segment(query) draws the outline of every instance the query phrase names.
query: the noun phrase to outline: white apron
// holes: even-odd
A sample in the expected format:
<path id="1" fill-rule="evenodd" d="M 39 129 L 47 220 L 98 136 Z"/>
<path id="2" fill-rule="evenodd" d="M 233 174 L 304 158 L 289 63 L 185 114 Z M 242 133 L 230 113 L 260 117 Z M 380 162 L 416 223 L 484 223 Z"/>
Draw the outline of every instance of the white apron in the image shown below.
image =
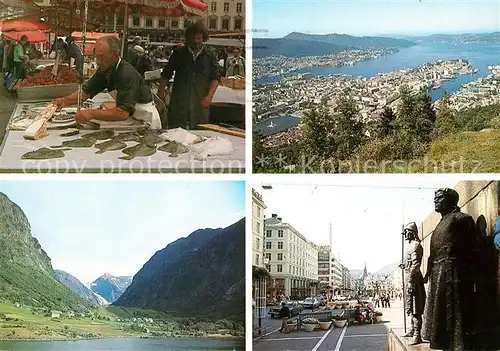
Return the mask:
<path id="1" fill-rule="evenodd" d="M 145 104 L 136 103 L 134 107 L 135 111 L 132 117 L 139 120 L 143 121 L 149 124 L 152 129 L 162 129 L 161 122 L 159 113 L 153 101 Z"/>

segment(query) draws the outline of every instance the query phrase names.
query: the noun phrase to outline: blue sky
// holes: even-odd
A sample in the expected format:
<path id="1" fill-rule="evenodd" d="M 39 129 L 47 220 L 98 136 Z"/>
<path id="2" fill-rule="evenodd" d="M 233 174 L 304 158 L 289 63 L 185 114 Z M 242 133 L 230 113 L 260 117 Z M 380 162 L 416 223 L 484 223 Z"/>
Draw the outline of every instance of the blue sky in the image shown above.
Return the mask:
<path id="1" fill-rule="evenodd" d="M 373 175 L 354 177 L 350 175 L 345 177 L 325 178 L 319 183 L 314 183 L 305 178 L 284 183 L 263 182 L 255 183 L 254 188 L 261 194 L 266 205 L 265 216 L 270 217 L 274 212 L 285 222 L 290 224 L 307 238 L 318 245 L 329 245 L 329 225 L 332 224 L 333 242 L 333 251 L 349 269 L 363 269 L 365 260 L 369 271 L 374 272 L 387 265 L 398 261 L 401 257 L 401 232 L 403 223 L 415 222 L 419 225 L 434 209 L 434 191 L 443 187 L 455 187 L 457 180 L 442 176 L 428 177 L 420 175 L 390 176 L 378 177 Z M 262 184 L 272 184 L 272 190 L 263 190 Z"/>
<path id="2" fill-rule="evenodd" d="M 474 1 L 454 0 L 397 0 L 389 1 L 367 0 L 311 0 L 253 0 L 253 37 L 271 38 L 282 37 L 291 32 L 295 31 L 313 34 L 341 33 L 355 35 L 419 35 L 441 33 L 485 32 L 500 31 L 500 2 L 496 0 L 478 0 Z"/>
<path id="3" fill-rule="evenodd" d="M 114 275 L 134 275 L 149 259 L 153 254 L 179 238 L 187 236 L 196 229 L 226 227 L 243 218 L 245 214 L 245 182 L 213 181 L 209 182 L 193 181 L 188 182 L 172 181 L 115 181 L 0 181 L 0 192 L 4 193 L 24 211 L 32 227 L 32 235 L 37 238 L 44 249 L 51 258 L 54 269 L 61 269 L 73 275 L 85 284 L 94 280 L 104 273 L 110 273 Z"/>

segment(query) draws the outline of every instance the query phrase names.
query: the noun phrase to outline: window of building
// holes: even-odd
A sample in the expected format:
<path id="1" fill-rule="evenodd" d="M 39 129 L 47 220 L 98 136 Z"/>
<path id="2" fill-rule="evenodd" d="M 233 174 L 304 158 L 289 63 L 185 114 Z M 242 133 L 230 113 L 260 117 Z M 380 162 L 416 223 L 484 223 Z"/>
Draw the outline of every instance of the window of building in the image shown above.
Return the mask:
<path id="1" fill-rule="evenodd" d="M 217 10 L 217 3 L 215 2 L 211 2 L 211 11 L 216 12 Z"/>
<path id="2" fill-rule="evenodd" d="M 266 269 L 270 272 L 271 272 L 271 265 L 266 265 Z"/>
<path id="3" fill-rule="evenodd" d="M 209 21 L 209 29 L 212 30 L 216 30 L 217 28 L 217 19 L 216 17 L 214 18 L 210 18 Z"/>
<path id="4" fill-rule="evenodd" d="M 150 28 L 153 27 L 153 22 L 152 18 L 146 18 L 145 24 L 146 22 L 146 27 Z"/>
<path id="5" fill-rule="evenodd" d="M 283 270 L 283 266 L 280 264 L 278 264 L 277 267 L 277 272 L 282 272 Z"/>
<path id="6" fill-rule="evenodd" d="M 158 23 L 158 27 L 163 28 L 167 27 L 166 26 L 166 20 L 164 19 L 159 19 Z"/>
<path id="7" fill-rule="evenodd" d="M 230 20 L 229 18 L 223 18 L 222 23 L 222 30 L 229 30 L 229 26 Z"/>
<path id="8" fill-rule="evenodd" d="M 140 25 L 140 17 L 136 16 L 134 16 L 133 19 L 133 26 L 135 27 L 139 27 Z"/>
<path id="9" fill-rule="evenodd" d="M 281 261 L 283 260 L 283 253 L 278 253 L 278 259 L 276 260 Z"/>
<path id="10" fill-rule="evenodd" d="M 242 30 L 243 28 L 243 22 L 242 18 L 235 18 L 234 23 L 234 29 L 237 30 Z"/>
<path id="11" fill-rule="evenodd" d="M 283 230 L 278 230 L 278 236 L 279 238 L 283 238 Z"/>
<path id="12" fill-rule="evenodd" d="M 256 254 L 255 261 L 255 265 L 259 266 L 260 264 L 260 259 L 259 254 Z"/>
<path id="13" fill-rule="evenodd" d="M 272 254 L 270 253 L 266 253 L 266 257 L 270 262 L 272 258 Z"/>
<path id="14" fill-rule="evenodd" d="M 242 3 L 237 3 L 236 5 L 236 9 L 237 13 L 241 13 L 242 11 Z"/>
<path id="15" fill-rule="evenodd" d="M 261 234 L 261 223 L 257 223 L 257 233 L 260 234 Z"/>
<path id="16" fill-rule="evenodd" d="M 272 242 L 266 242 L 266 249 L 268 249 L 268 250 L 272 248 Z"/>
<path id="17" fill-rule="evenodd" d="M 171 23 L 171 28 L 175 28 L 175 29 L 179 27 L 179 23 L 178 20 L 172 20 Z"/>
<path id="18" fill-rule="evenodd" d="M 260 219 L 261 215 L 261 211 L 260 207 L 257 207 L 257 217 L 259 217 Z"/>
<path id="19" fill-rule="evenodd" d="M 229 12 L 229 4 L 230 6 L 229 2 L 224 2 L 224 12 Z"/>
<path id="20" fill-rule="evenodd" d="M 117 24 L 122 25 L 124 24 L 124 18 L 123 16 L 119 16 L 117 20 Z"/>
<path id="21" fill-rule="evenodd" d="M 256 247 L 259 251 L 260 247 L 260 239 L 258 238 L 256 238 Z"/>
<path id="22" fill-rule="evenodd" d="M 278 249 L 283 249 L 283 242 L 278 242 Z"/>
<path id="23" fill-rule="evenodd" d="M 266 230 L 266 237 L 271 238 L 272 236 L 272 230 Z"/>

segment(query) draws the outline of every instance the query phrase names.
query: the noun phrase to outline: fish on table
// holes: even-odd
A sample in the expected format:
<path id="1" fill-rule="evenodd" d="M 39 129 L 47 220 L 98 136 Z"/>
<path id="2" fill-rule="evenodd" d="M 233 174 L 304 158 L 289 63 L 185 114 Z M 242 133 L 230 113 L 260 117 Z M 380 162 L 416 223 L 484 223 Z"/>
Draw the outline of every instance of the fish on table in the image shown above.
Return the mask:
<path id="1" fill-rule="evenodd" d="M 96 140 L 92 138 L 83 138 L 82 136 L 82 138 L 64 141 L 63 141 L 61 145 L 51 146 L 51 148 L 76 147 L 81 148 L 91 147 L 95 144 Z"/>
<path id="2" fill-rule="evenodd" d="M 170 153 L 169 157 L 177 157 L 181 154 L 183 154 L 189 152 L 189 148 L 182 144 L 178 142 L 174 141 L 170 142 L 168 142 L 165 144 L 159 147 L 158 150 L 168 153 Z"/>
<path id="3" fill-rule="evenodd" d="M 113 137 L 115 133 L 113 130 L 107 129 L 105 130 L 99 130 L 99 131 L 86 134 L 82 135 L 82 138 L 89 138 L 97 140 L 105 140 L 109 139 Z"/>
<path id="4" fill-rule="evenodd" d="M 131 160 L 136 157 L 143 156 L 150 156 L 156 153 L 156 146 L 153 147 L 153 145 L 148 145 L 140 143 L 134 146 L 123 149 L 122 152 L 126 154 L 128 156 L 124 156 L 120 157 L 120 159 L 127 160 Z"/>
<path id="5" fill-rule="evenodd" d="M 50 159 L 61 158 L 65 156 L 64 151 L 68 151 L 72 149 L 59 149 L 55 150 L 48 148 L 44 147 L 24 154 L 21 157 L 21 159 L 28 160 L 35 160 Z"/>
<path id="6" fill-rule="evenodd" d="M 127 147 L 127 145 L 125 142 L 113 139 L 110 139 L 112 140 L 102 142 L 97 144 L 95 144 L 95 147 L 99 149 L 96 153 L 97 154 L 101 154 L 107 152 L 105 151 L 110 151 L 121 150 Z"/>

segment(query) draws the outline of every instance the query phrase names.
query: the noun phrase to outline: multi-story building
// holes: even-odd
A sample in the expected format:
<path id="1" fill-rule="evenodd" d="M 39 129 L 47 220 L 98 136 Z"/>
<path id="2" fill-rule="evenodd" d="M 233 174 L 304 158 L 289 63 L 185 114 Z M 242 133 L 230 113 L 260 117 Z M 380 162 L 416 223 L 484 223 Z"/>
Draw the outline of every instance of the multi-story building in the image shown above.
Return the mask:
<path id="1" fill-rule="evenodd" d="M 175 18 L 171 19 L 159 16 L 145 16 L 139 13 L 134 13 L 128 16 L 128 31 L 129 35 L 139 35 L 153 42 L 158 42 L 176 39 L 182 39 L 183 32 L 188 25 L 200 19 L 197 17 Z M 207 14 L 202 20 L 211 34 L 228 33 L 234 32 L 241 33 L 245 31 L 245 0 L 203 0 L 208 6 Z M 115 15 L 106 16 L 103 28 L 107 31 L 111 31 L 115 29 L 119 30 L 123 30 L 123 16 L 116 18 L 117 24 L 115 27 Z"/>
<path id="2" fill-rule="evenodd" d="M 331 286 L 333 287 L 334 293 L 335 295 L 341 294 L 341 291 L 343 287 L 342 279 L 343 277 L 343 266 L 340 260 L 335 255 L 331 254 L 330 261 L 330 278 Z"/>
<path id="3" fill-rule="evenodd" d="M 318 279 L 322 290 L 328 287 L 332 288 L 330 281 L 330 259 L 331 253 L 330 246 L 318 246 Z"/>
<path id="4" fill-rule="evenodd" d="M 189 24 L 200 19 L 199 17 L 168 18 L 160 16 L 148 16 L 134 11 L 133 7 L 131 7 L 127 16 L 128 37 L 138 35 L 151 42 L 158 42 L 174 40 L 181 40 L 185 29 Z M 223 34 L 237 33 L 242 34 L 245 30 L 245 0 L 201 0 L 208 5 L 207 14 L 201 19 L 202 20 L 211 34 Z M 97 30 L 101 32 L 115 32 L 122 33 L 124 28 L 124 15 L 123 11 L 114 13 L 95 13 L 95 11 L 89 11 L 89 28 L 98 27 Z M 54 0 L 35 0 L 36 5 L 43 7 L 52 6 L 58 6 Z M 81 24 L 75 19 L 71 29 L 77 31 L 81 30 Z M 70 33 L 61 33 L 69 29 L 60 27 L 61 34 L 65 35 Z M 61 20 L 67 21 L 69 18 L 62 18 Z"/>
<path id="5" fill-rule="evenodd" d="M 269 263 L 266 266 L 270 273 L 273 281 L 271 287 L 266 290 L 277 296 L 284 295 L 299 298 L 307 297 L 310 293 L 312 283 L 318 283 L 318 251 L 315 245 L 299 232 L 290 223 L 284 223 L 280 217 L 273 213 L 271 218 L 265 219 L 265 241 L 264 254 Z"/>
<path id="6" fill-rule="evenodd" d="M 331 246 L 318 246 L 318 279 L 322 290 L 328 294 L 343 294 L 351 289 L 351 280 L 350 273 L 347 267 L 345 267 L 337 257 L 332 253 Z"/>
<path id="7" fill-rule="evenodd" d="M 341 294 L 343 295 L 347 295 L 352 293 L 353 292 L 353 288 L 351 276 L 350 271 L 346 266 L 342 266 L 342 287 Z"/>
<path id="8" fill-rule="evenodd" d="M 264 267 L 264 211 L 266 207 L 263 200 L 261 195 L 256 190 L 252 189 L 252 239 L 253 237 L 252 246 L 252 265 Z"/>
<path id="9" fill-rule="evenodd" d="M 396 267 L 393 272 L 392 275 L 392 286 L 394 291 L 394 295 L 397 296 L 402 295 L 403 291 L 403 282 L 402 269 L 398 267 Z"/>

